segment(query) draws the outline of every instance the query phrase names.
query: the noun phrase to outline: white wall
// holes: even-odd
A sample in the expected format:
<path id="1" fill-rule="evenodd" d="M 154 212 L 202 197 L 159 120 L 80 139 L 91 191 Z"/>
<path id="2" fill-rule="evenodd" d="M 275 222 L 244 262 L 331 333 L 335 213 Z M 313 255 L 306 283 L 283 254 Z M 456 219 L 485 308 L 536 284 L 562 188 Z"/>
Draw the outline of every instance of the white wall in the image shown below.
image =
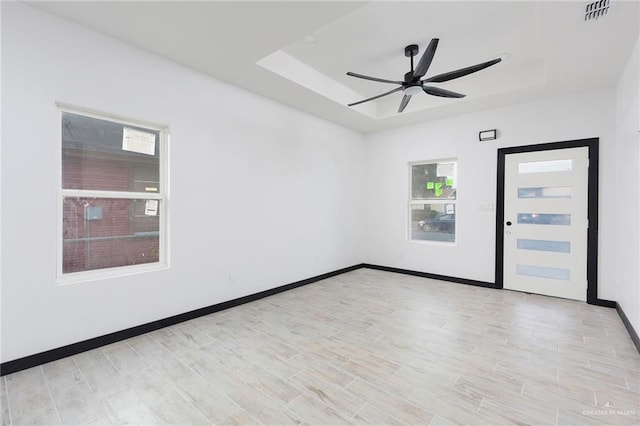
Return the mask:
<path id="1" fill-rule="evenodd" d="M 7 361 L 300 280 L 363 262 L 363 135 L 266 100 L 22 4 L 2 2 L 2 346 L 1 362 Z M 55 101 L 170 126 L 170 244 L 171 266 L 169 270 L 56 287 L 56 181 L 59 126 Z M 234 275 L 235 283 L 228 283 L 228 274 Z"/>
<path id="2" fill-rule="evenodd" d="M 366 137 L 366 203 L 365 262 L 455 277 L 491 282 L 495 282 L 495 212 L 480 211 L 480 205 L 496 204 L 496 192 L 497 148 L 596 137 L 600 137 L 600 203 L 599 298 L 615 299 L 616 198 L 615 193 L 615 138 L 616 133 L 615 94 L 614 90 L 603 90 L 517 105 L 371 134 Z M 409 183 L 408 162 L 452 157 L 458 158 L 457 243 L 453 245 L 408 241 L 407 232 Z M 478 142 L 478 131 L 494 128 L 499 129 L 499 138 L 494 141 Z"/>
<path id="3" fill-rule="evenodd" d="M 616 178 L 616 197 L 618 204 L 616 218 L 618 239 L 616 268 L 618 272 L 616 298 L 636 331 L 640 334 L 640 173 L 640 37 L 632 53 L 617 86 L 617 128 L 618 136 Z"/>

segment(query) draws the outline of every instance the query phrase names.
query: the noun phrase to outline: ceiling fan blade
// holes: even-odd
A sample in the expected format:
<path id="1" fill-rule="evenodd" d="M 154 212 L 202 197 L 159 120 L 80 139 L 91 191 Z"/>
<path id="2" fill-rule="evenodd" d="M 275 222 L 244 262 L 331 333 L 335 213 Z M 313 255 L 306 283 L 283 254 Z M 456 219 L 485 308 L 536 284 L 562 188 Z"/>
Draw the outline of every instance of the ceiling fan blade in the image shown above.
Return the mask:
<path id="1" fill-rule="evenodd" d="M 414 77 L 420 78 L 424 76 L 428 70 L 430 66 L 436 51 L 438 45 L 439 39 L 437 38 L 433 38 L 422 56 L 414 72 Z"/>
<path id="2" fill-rule="evenodd" d="M 452 98 L 461 98 L 466 96 L 466 95 L 444 89 L 431 86 L 423 86 L 423 90 L 428 94 L 441 97 Z"/>
<path id="3" fill-rule="evenodd" d="M 501 57 L 493 60 L 464 68 L 449 72 L 437 75 L 433 77 L 423 80 L 423 82 L 444 82 L 461 77 L 471 74 L 501 62 Z"/>
<path id="4" fill-rule="evenodd" d="M 369 80 L 386 83 L 397 84 L 401 84 L 404 82 L 400 81 L 395 81 L 384 79 L 368 76 L 351 72 L 347 72 L 346 74 L 350 76 L 359 78 Z"/>
<path id="5" fill-rule="evenodd" d="M 398 113 L 401 113 L 405 109 L 411 98 L 411 95 L 409 95 L 405 94 L 402 99 L 400 105 L 398 109 Z"/>
<path id="6" fill-rule="evenodd" d="M 348 106 L 352 106 L 356 105 L 373 100 L 377 99 L 381 97 L 386 96 L 395 92 L 402 90 L 402 87 L 399 87 L 392 90 L 376 96 L 366 99 L 354 103 L 348 104 Z"/>

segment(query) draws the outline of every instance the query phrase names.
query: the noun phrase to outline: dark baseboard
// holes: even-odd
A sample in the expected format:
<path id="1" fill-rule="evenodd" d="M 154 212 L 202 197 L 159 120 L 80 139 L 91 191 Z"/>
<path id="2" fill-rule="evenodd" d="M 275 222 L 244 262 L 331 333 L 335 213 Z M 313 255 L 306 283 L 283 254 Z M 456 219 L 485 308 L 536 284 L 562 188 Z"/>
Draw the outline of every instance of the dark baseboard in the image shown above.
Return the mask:
<path id="1" fill-rule="evenodd" d="M 358 264 L 313 277 L 253 294 L 232 300 L 194 310 L 123 330 L 75 343 L 43 352 L 6 362 L 0 364 L 0 376 L 2 376 L 54 361 L 103 346 L 134 337 L 169 326 L 234 307 L 312 283 L 361 268 L 363 264 Z"/>
<path id="2" fill-rule="evenodd" d="M 588 298 L 587 302 L 588 304 L 605 307 L 612 308 L 616 308 L 617 302 L 608 300 L 600 299 L 598 299 L 590 300 Z"/>
<path id="3" fill-rule="evenodd" d="M 409 275 L 457 283 L 488 288 L 499 288 L 493 283 L 468 279 L 448 276 L 416 271 L 384 266 L 368 264 L 361 264 L 361 267 L 372 269 Z"/>
<path id="4" fill-rule="evenodd" d="M 390 272 L 481 287 L 499 289 L 494 283 L 409 270 L 398 268 L 362 263 L 292 283 L 239 298 L 187 312 L 116 332 L 28 356 L 0 364 L 0 377 L 9 374 L 30 368 L 120 341 L 203 316 L 231 308 L 293 289 L 348 272 L 363 268 Z M 620 316 L 634 343 L 640 352 L 640 340 L 636 332 L 618 303 L 606 300 L 597 299 L 590 304 L 615 308 Z"/>
<path id="5" fill-rule="evenodd" d="M 623 310 L 620 304 L 616 302 L 615 305 L 616 310 L 627 330 L 632 340 L 636 347 L 636 348 L 640 353 L 640 338 L 626 315 Z"/>

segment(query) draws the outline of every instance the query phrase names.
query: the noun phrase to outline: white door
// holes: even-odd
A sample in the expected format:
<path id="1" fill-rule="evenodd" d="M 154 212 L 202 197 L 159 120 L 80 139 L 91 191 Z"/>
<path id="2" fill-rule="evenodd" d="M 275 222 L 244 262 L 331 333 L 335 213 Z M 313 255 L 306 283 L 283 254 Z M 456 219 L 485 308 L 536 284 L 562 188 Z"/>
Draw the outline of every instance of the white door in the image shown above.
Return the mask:
<path id="1" fill-rule="evenodd" d="M 585 301 L 587 293 L 587 244 L 588 216 L 587 212 L 588 176 L 588 147 L 582 147 L 509 154 L 505 155 L 504 214 L 504 288 L 508 289 Z"/>

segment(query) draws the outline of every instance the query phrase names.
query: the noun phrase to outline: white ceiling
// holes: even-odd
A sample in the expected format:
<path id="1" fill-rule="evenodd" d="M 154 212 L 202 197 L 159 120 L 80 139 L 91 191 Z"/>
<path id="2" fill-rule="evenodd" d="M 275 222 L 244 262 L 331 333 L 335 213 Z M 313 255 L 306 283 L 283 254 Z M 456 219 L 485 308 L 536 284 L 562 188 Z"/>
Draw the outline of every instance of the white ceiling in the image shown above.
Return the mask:
<path id="1" fill-rule="evenodd" d="M 614 86 L 638 37 L 640 17 L 640 2 L 611 0 L 612 4 L 607 14 L 596 20 L 584 21 L 585 2 L 488 2 L 422 1 L 400 2 L 259 1 L 255 2 L 187 1 L 64 1 L 27 2 L 32 5 L 162 56 L 209 75 L 306 112 L 360 131 L 366 132 L 572 92 Z M 404 45 L 419 44 L 421 54 L 430 40 L 437 37 L 440 42 L 427 77 L 493 59 L 507 53 L 507 60 L 477 73 L 437 86 L 467 94 L 464 99 L 447 99 L 420 94 L 413 97 L 404 113 L 396 114 L 402 92 L 354 107 L 345 104 L 392 90 L 395 86 L 346 76 L 347 71 L 399 81 L 410 68 L 409 58 L 404 56 Z M 317 40 L 313 43 L 304 42 L 304 38 L 313 35 Z"/>

